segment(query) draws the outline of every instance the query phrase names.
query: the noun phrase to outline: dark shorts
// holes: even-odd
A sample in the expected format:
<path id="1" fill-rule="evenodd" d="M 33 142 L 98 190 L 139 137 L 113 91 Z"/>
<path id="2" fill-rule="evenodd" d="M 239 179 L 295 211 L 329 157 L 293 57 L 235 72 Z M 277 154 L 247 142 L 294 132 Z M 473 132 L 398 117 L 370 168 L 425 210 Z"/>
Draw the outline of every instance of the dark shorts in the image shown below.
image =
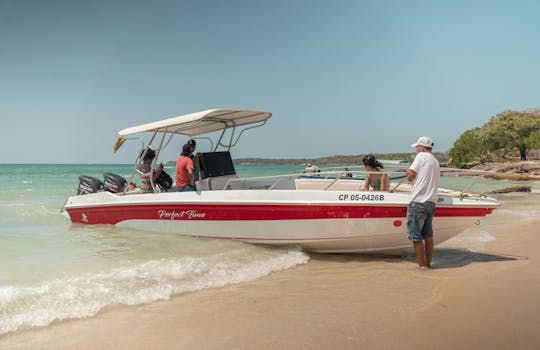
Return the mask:
<path id="1" fill-rule="evenodd" d="M 178 187 L 177 190 L 179 192 L 192 191 L 196 191 L 196 187 L 191 185 L 188 185 L 184 187 Z"/>
<path id="2" fill-rule="evenodd" d="M 427 202 L 423 203 L 415 202 L 411 202 L 408 207 L 407 214 L 407 226 L 409 234 L 409 240 L 414 241 L 420 241 L 424 239 L 433 237 L 433 230 L 432 223 L 435 210 L 435 202 Z"/>

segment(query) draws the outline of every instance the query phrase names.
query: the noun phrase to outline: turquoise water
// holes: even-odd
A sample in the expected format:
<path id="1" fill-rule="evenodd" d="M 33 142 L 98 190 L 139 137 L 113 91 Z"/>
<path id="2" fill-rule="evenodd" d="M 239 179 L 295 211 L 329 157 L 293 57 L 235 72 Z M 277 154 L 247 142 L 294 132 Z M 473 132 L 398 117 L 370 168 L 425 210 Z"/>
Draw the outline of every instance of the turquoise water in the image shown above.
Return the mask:
<path id="1" fill-rule="evenodd" d="M 132 165 L 0 165 L 0 321 L 0 335 L 10 332 L 37 326 L 45 326 L 57 320 L 92 316 L 108 305 L 134 305 L 167 299 L 176 294 L 257 279 L 272 272 L 290 268 L 307 262 L 310 256 L 296 248 L 270 248 L 229 241 L 204 240 L 105 226 L 75 226 L 60 212 L 68 196 L 75 194 L 80 174 L 102 178 L 104 172 L 112 172 L 130 178 Z M 301 172 L 304 167 L 289 165 L 272 166 L 264 165 L 239 165 L 236 170 L 241 177 L 263 176 Z M 515 186 L 515 183 L 482 180 L 476 187 L 482 192 L 492 188 Z M 471 179 L 443 177 L 441 186 L 451 188 L 463 188 Z M 165 168 L 174 177 L 174 168 Z"/>
<path id="2" fill-rule="evenodd" d="M 73 226 L 60 211 L 68 196 L 75 194 L 79 175 L 83 174 L 101 178 L 106 171 L 130 177 L 132 165 L 0 165 L 0 245 L 0 335 L 13 331 L 47 325 L 56 320 L 92 316 L 105 306 L 121 304 L 132 305 L 167 299 L 175 294 L 257 279 L 272 272 L 290 268 L 308 261 L 308 255 L 295 248 L 270 248 L 229 241 L 205 240 L 124 229 L 108 226 Z M 265 176 L 276 172 L 268 167 L 261 169 L 239 166 L 239 174 Z M 174 169 L 166 170 L 174 176 Z"/>

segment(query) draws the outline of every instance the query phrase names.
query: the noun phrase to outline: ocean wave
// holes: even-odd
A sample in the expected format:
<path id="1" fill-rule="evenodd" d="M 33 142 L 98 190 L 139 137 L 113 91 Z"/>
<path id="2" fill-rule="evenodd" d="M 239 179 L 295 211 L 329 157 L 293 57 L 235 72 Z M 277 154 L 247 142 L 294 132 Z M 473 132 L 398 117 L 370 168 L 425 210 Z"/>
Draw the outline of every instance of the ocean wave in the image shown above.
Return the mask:
<path id="1" fill-rule="evenodd" d="M 45 217 L 53 215 L 58 215 L 62 212 L 58 209 L 51 209 L 45 206 L 45 205 L 41 205 L 39 206 L 20 211 L 20 215 L 24 217 Z"/>
<path id="2" fill-rule="evenodd" d="M 490 232 L 486 231 L 481 231 L 474 235 L 475 236 L 471 237 L 471 241 L 474 242 L 483 243 L 490 242 L 496 240 L 496 239 Z"/>
<path id="3" fill-rule="evenodd" d="M 50 223 L 50 220 L 55 220 L 63 215 L 60 209 L 48 205 L 17 203 L 11 204 L 0 204 L 0 209 L 3 213 L 0 217 L 0 222 L 4 223 L 8 223 L 12 225 L 33 223 L 46 224 Z"/>
<path id="4" fill-rule="evenodd" d="M 443 242 L 443 246 L 463 249 L 473 249 L 482 246 L 486 243 L 496 240 L 496 237 L 494 236 L 488 231 L 483 230 L 471 229 L 460 234 L 454 237 L 450 240 L 444 243 Z"/>
<path id="5" fill-rule="evenodd" d="M 8 202 L 6 203 L 0 203 L 0 208 L 4 208 L 3 207 L 7 208 L 24 207 L 29 205 L 26 203 L 18 203 Z"/>
<path id="6" fill-rule="evenodd" d="M 131 266 L 113 269 L 109 271 L 83 275 L 76 277 L 55 279 L 31 286 L 0 286 L 0 334 L 40 326 L 45 326 L 55 321 L 60 320 L 93 316 L 106 306 L 113 305 L 136 305 L 169 299 L 172 295 L 225 286 L 231 284 L 254 280 L 273 272 L 287 269 L 309 261 L 309 256 L 298 249 L 259 249 L 256 254 L 247 254 L 242 250 L 201 257 L 189 257 L 153 260 Z"/>
<path id="7" fill-rule="evenodd" d="M 522 219 L 535 219 L 540 217 L 540 211 L 533 208 L 532 209 L 521 207 L 517 208 L 506 209 L 506 212 L 510 215 L 515 217 L 519 217 Z"/>

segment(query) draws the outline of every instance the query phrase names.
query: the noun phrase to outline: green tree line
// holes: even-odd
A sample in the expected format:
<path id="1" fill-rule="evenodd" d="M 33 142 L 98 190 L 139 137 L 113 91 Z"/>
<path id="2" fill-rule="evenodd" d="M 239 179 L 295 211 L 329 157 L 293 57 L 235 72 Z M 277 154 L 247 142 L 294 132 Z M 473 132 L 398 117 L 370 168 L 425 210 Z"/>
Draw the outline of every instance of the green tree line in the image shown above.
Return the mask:
<path id="1" fill-rule="evenodd" d="M 527 160 L 527 151 L 534 149 L 540 149 L 540 109 L 535 110 L 515 111 L 511 110 L 503 112 L 493 117 L 485 124 L 481 127 L 470 129 L 464 132 L 454 144 L 452 148 L 449 152 L 450 162 L 453 166 L 461 167 L 471 164 L 492 161 L 499 161 L 505 159 L 519 151 L 520 160 Z"/>

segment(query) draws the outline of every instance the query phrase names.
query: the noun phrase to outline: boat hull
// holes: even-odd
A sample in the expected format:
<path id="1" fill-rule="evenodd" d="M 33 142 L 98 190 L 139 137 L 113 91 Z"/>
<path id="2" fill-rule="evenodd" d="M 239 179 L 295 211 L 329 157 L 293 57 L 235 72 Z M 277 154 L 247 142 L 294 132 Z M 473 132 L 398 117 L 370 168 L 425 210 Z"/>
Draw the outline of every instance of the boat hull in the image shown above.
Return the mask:
<path id="1" fill-rule="evenodd" d="M 204 238 L 238 240 L 250 243 L 277 245 L 301 245 L 305 250 L 321 252 L 381 252 L 401 250 L 410 247 L 406 226 L 407 194 L 387 193 L 331 191 L 233 191 L 222 191 L 121 195 L 105 192 L 69 197 L 65 207 L 73 224 L 103 224 Z M 459 200 L 451 196 L 441 196 L 434 219 L 435 243 L 440 243 L 461 232 L 480 218 L 489 214 L 499 205 L 495 200 L 466 198 Z"/>

